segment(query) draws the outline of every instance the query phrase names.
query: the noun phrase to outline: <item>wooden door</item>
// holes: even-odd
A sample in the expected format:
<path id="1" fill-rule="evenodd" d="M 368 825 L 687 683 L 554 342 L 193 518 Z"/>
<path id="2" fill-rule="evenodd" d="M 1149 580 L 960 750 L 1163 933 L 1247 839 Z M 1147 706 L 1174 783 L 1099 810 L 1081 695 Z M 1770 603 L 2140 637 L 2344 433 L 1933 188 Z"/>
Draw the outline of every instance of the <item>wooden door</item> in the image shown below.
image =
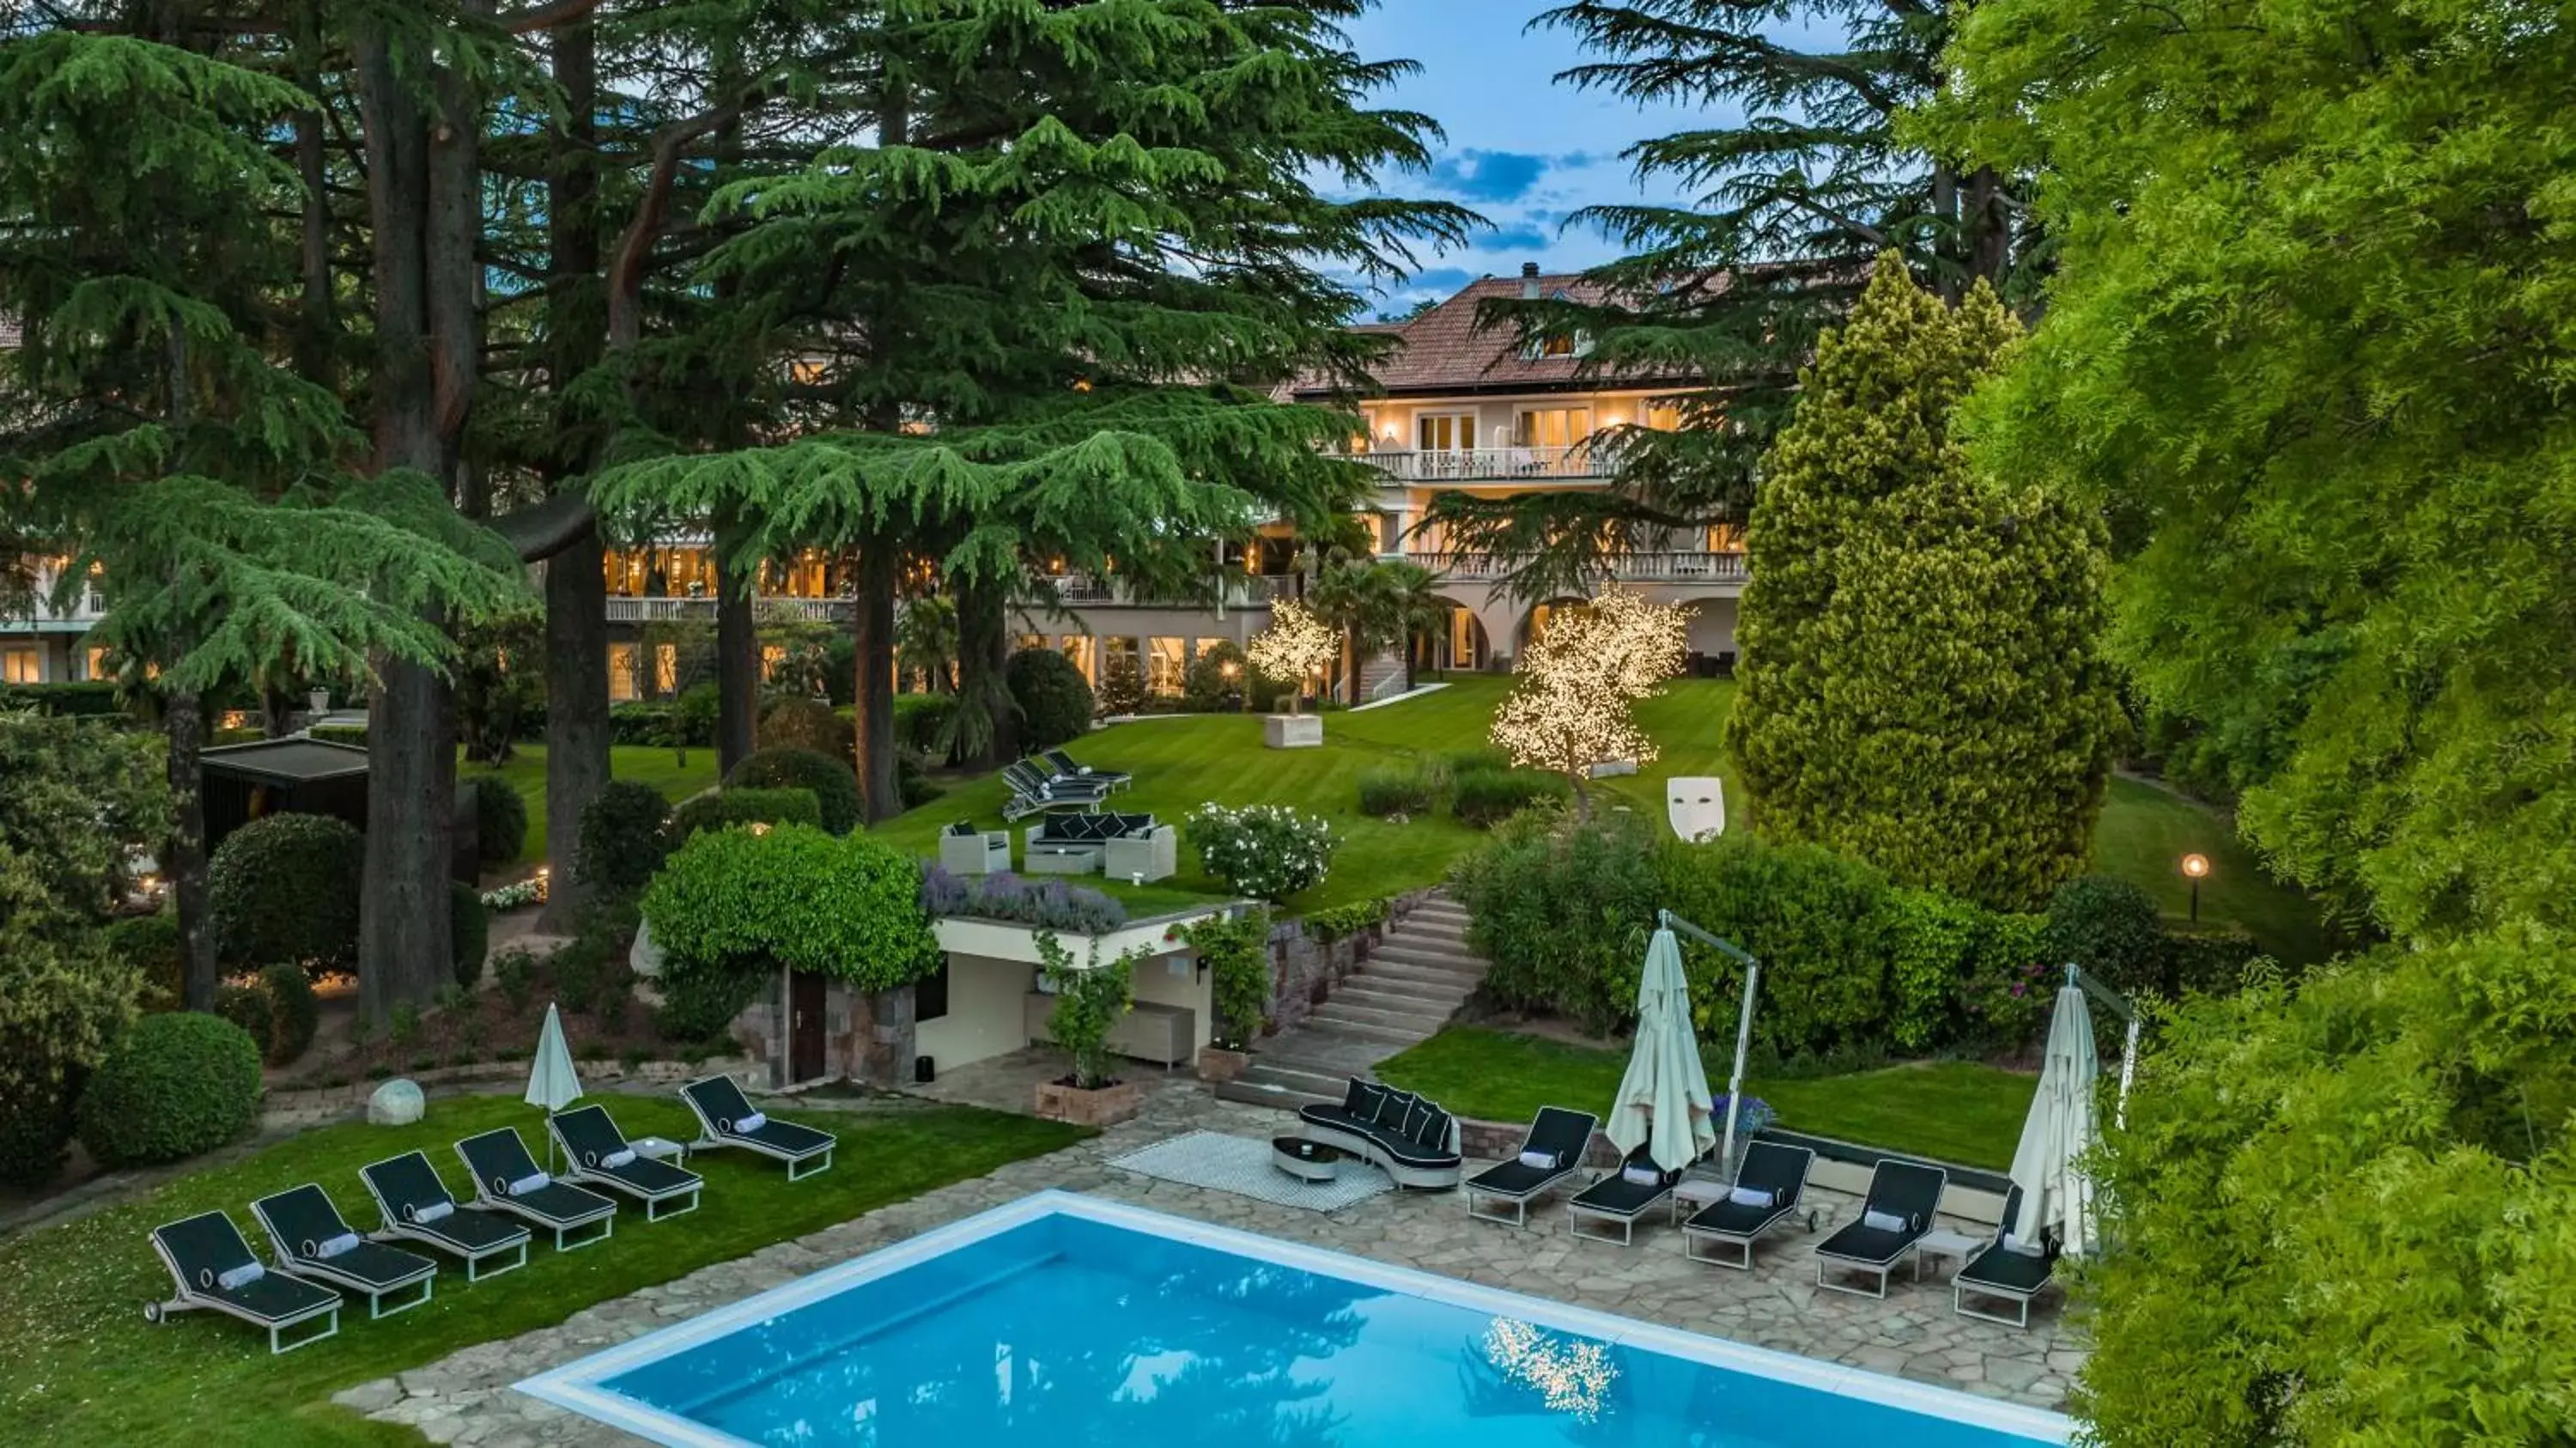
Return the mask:
<path id="1" fill-rule="evenodd" d="M 791 1083 L 799 1083 L 820 1078 L 826 1072 L 825 1025 L 826 977 L 818 973 L 798 972 L 790 976 L 789 1058 Z"/>

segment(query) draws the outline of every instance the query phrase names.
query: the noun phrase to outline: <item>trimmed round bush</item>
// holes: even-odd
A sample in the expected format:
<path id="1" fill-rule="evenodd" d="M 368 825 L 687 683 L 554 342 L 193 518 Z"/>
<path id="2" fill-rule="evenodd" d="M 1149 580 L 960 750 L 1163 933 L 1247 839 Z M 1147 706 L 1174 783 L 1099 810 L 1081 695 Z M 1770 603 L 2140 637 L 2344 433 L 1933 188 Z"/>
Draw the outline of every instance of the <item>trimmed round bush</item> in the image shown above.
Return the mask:
<path id="1" fill-rule="evenodd" d="M 2043 942 L 2050 965 L 2075 962 L 2117 991 L 2132 992 L 2160 987 L 2166 946 L 2160 910 L 2145 890 L 2129 881 L 2091 874 L 2060 885 L 2048 904 Z"/>
<path id="2" fill-rule="evenodd" d="M 1481 766 L 1458 770 L 1451 784 L 1452 814 L 1461 822 L 1476 828 L 1488 828 L 1541 801 L 1560 802 L 1571 796 L 1571 785 L 1559 775 L 1526 769 L 1498 769 Z"/>
<path id="3" fill-rule="evenodd" d="M 62 1166 L 75 1131 L 75 1105 L 86 1073 L 74 1069 L 64 1083 L 0 1103 L 0 1140 L 0 1183 L 33 1190 L 45 1186 Z"/>
<path id="4" fill-rule="evenodd" d="M 1188 712 L 1218 712 L 1230 707 L 1239 707 L 1250 670 L 1245 651 L 1231 640 L 1220 640 L 1200 652 L 1184 672 L 1181 707 Z"/>
<path id="5" fill-rule="evenodd" d="M 816 802 L 822 829 L 831 834 L 846 835 L 860 823 L 863 810 L 858 780 L 851 768 L 835 758 L 808 750 L 784 748 L 759 750 L 740 761 L 724 781 L 728 788 L 811 790 Z"/>
<path id="6" fill-rule="evenodd" d="M 275 1009 L 267 993 L 255 983 L 228 982 L 218 986 L 212 1006 L 212 1013 L 243 1030 L 264 1059 L 268 1056 L 273 1041 L 275 1028 Z"/>
<path id="7" fill-rule="evenodd" d="M 234 1140 L 254 1123 L 261 1096 L 261 1052 L 249 1034 L 232 1022 L 201 1013 L 181 1012 L 144 1017 L 126 1031 L 87 1082 L 77 1108 L 77 1137 L 103 1168 L 114 1169 L 186 1159 Z"/>
<path id="8" fill-rule="evenodd" d="M 581 812 L 574 865 L 577 880 L 608 899 L 631 899 L 641 894 L 666 855 L 665 833 L 670 813 L 669 803 L 652 787 L 632 781 L 612 781 Z"/>
<path id="9" fill-rule="evenodd" d="M 1072 662 L 1054 649 L 1022 649 L 1009 658 L 1005 672 L 1008 690 L 1021 713 L 1022 746 L 1034 750 L 1056 746 L 1079 737 L 1089 728 L 1096 709 L 1092 688 Z"/>
<path id="10" fill-rule="evenodd" d="M 681 803 L 673 812 L 668 831 L 673 848 L 684 846 L 691 837 L 704 830 L 759 823 L 771 825 L 798 824 L 820 828 L 820 808 L 812 789 L 775 789 L 733 788 L 702 793 Z"/>
<path id="11" fill-rule="evenodd" d="M 269 1029 L 265 1052 L 268 1063 L 282 1066 L 296 1061 L 310 1048 L 318 1029 L 318 1001 L 309 976 L 301 966 L 282 964 L 269 967 L 260 975 L 260 990 L 269 1007 Z"/>
<path id="12" fill-rule="evenodd" d="M 475 800 L 478 832 L 478 859 L 486 868 L 516 862 L 524 852 L 529 825 L 525 802 L 508 780 L 497 774 L 470 775 L 467 782 Z"/>
<path id="13" fill-rule="evenodd" d="M 452 883 L 451 888 L 451 962 L 455 982 L 469 993 L 479 984 L 489 949 L 489 913 L 483 905 L 479 892 L 461 883 Z"/>
<path id="14" fill-rule="evenodd" d="M 182 938 L 175 914 L 165 912 L 119 919 L 105 928 L 102 940 L 112 955 L 142 973 L 147 987 L 142 1005 L 149 1010 L 178 1009 L 185 1000 L 185 962 Z"/>
<path id="15" fill-rule="evenodd" d="M 230 833 L 215 851 L 209 867 L 209 911 L 219 959 L 230 968 L 253 968 L 283 961 L 318 968 L 346 968 L 354 963 L 359 941 L 359 910 L 364 842 L 358 830 L 339 818 L 301 813 L 279 813 L 255 820 Z"/>
<path id="16" fill-rule="evenodd" d="M 1286 805 L 1262 804 L 1231 809 L 1211 802 L 1200 805 L 1188 818 L 1188 834 L 1208 872 L 1244 894 L 1278 903 L 1323 881 L 1329 873 L 1330 862 L 1341 841 L 1322 816 L 1305 814 Z"/>
<path id="17" fill-rule="evenodd" d="M 844 724 L 827 703 L 807 697 L 790 696 L 774 699 L 763 708 L 758 724 L 756 742 L 760 749 L 792 748 L 845 759 L 855 753 L 855 729 Z"/>

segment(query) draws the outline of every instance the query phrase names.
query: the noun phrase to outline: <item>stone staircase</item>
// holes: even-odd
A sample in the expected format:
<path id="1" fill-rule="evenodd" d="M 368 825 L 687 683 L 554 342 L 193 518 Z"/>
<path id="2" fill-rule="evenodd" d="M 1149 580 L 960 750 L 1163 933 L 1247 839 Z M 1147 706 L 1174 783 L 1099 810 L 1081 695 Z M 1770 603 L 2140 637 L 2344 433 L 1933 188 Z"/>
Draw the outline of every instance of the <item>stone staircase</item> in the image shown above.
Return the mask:
<path id="1" fill-rule="evenodd" d="M 1341 1101 L 1347 1077 L 1370 1075 L 1375 1064 L 1440 1030 L 1481 981 L 1488 965 L 1465 944 L 1467 914 L 1443 895 L 1435 894 L 1416 907 L 1306 1021 L 1260 1046 L 1246 1074 L 1217 1088 L 1220 1099 L 1293 1109 L 1308 1103 Z"/>

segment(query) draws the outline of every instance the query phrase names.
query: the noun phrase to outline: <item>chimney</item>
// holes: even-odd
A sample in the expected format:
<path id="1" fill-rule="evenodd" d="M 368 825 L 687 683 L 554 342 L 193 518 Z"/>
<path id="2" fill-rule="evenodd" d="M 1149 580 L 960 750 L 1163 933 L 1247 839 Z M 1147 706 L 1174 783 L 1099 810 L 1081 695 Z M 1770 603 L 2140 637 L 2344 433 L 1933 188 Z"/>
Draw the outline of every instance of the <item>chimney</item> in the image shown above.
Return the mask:
<path id="1" fill-rule="evenodd" d="M 1534 262 L 1525 262 L 1522 268 L 1521 296 L 1525 300 L 1537 300 L 1541 294 L 1539 263 Z"/>

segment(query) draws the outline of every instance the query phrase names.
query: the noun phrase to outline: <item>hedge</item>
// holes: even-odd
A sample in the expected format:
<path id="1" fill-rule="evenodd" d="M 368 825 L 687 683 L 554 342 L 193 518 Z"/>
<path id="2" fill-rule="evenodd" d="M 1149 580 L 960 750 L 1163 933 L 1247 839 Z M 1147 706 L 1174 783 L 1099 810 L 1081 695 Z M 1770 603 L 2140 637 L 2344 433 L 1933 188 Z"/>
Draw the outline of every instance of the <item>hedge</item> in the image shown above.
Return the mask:
<path id="1" fill-rule="evenodd" d="M 864 811 L 857 779 L 851 768 L 836 758 L 811 751 L 788 748 L 760 749 L 738 762 L 723 782 L 729 788 L 810 790 L 816 801 L 822 830 L 834 835 L 844 835 L 857 827 Z"/>
<path id="2" fill-rule="evenodd" d="M 300 965 L 274 965 L 261 973 L 259 987 L 270 1013 L 265 1056 L 270 1064 L 284 1066 L 297 1060 L 310 1048 L 318 1029 L 318 1000 L 309 976 Z"/>
<path id="3" fill-rule="evenodd" d="M 830 705 L 811 698 L 791 696 L 772 700 L 761 710 L 756 735 L 757 749 L 794 748 L 846 760 L 855 753 L 855 735 L 853 729 L 845 727 Z"/>
<path id="4" fill-rule="evenodd" d="M 208 1014 L 181 1012 L 143 1017 L 125 1032 L 86 1084 L 77 1107 L 78 1138 L 103 1168 L 112 1169 L 181 1160 L 233 1141 L 254 1123 L 262 1096 L 260 1049 L 240 1027 Z"/>
<path id="5" fill-rule="evenodd" d="M 1480 764 L 1454 772 L 1449 785 L 1452 815 L 1461 822 L 1477 828 L 1488 828 L 1542 801 L 1561 801 L 1571 797 L 1571 785 L 1563 777 L 1542 771 L 1490 767 Z"/>
<path id="6" fill-rule="evenodd" d="M 497 774 L 470 775 L 465 782 L 474 795 L 478 832 L 478 860 L 487 868 L 516 862 L 524 852 L 529 825 L 525 802 L 510 781 Z"/>
<path id="7" fill-rule="evenodd" d="M 810 826 L 786 825 L 758 834 L 741 829 L 701 832 L 673 854 L 642 900 L 642 916 L 666 957 L 659 984 L 667 999 L 664 1024 L 678 1036 L 708 1035 L 781 968 L 830 974 L 868 993 L 903 986 L 932 972 L 943 958 L 920 900 L 921 872 L 914 858 L 863 834 L 835 836 Z"/>
<path id="8" fill-rule="evenodd" d="M 583 809 L 578 826 L 574 870 L 578 881 L 608 899 L 632 899 L 642 892 L 667 854 L 666 830 L 671 808 L 659 791 L 636 781 L 612 781 Z"/>
<path id="9" fill-rule="evenodd" d="M 229 968 L 252 969 L 283 962 L 318 968 L 345 968 L 354 963 L 359 941 L 359 912 L 364 846 L 360 832 L 343 820 L 321 815 L 280 812 L 253 821 L 228 834 L 215 851 L 209 866 L 209 911 L 219 959 Z"/>
<path id="10" fill-rule="evenodd" d="M 175 913 L 166 910 L 155 914 L 124 917 L 105 927 L 103 940 L 110 953 L 141 972 L 147 987 L 143 1006 L 153 1010 L 178 1009 L 185 1001 L 185 963 L 183 943 Z"/>
<path id="11" fill-rule="evenodd" d="M 0 686 L 0 708 L 32 708 L 41 713 L 70 717 L 114 717 L 130 712 L 119 698 L 119 686 L 112 681 L 79 681 L 40 684 Z"/>
<path id="12" fill-rule="evenodd" d="M 470 991 L 479 983 L 489 951 L 490 919 L 479 890 L 461 882 L 451 882 L 451 964 L 454 980 L 459 987 Z"/>
<path id="13" fill-rule="evenodd" d="M 676 849 L 701 831 L 755 823 L 771 825 L 792 824 L 820 827 L 820 808 L 812 789 L 730 788 L 701 793 L 683 802 L 672 814 L 668 827 L 668 839 Z"/>
<path id="14" fill-rule="evenodd" d="M 1008 690 L 1021 712 L 1021 737 L 1024 748 L 1034 751 L 1066 743 L 1089 729 L 1096 708 L 1092 689 L 1075 665 L 1054 649 L 1034 648 L 1015 652 L 1004 668 Z"/>

